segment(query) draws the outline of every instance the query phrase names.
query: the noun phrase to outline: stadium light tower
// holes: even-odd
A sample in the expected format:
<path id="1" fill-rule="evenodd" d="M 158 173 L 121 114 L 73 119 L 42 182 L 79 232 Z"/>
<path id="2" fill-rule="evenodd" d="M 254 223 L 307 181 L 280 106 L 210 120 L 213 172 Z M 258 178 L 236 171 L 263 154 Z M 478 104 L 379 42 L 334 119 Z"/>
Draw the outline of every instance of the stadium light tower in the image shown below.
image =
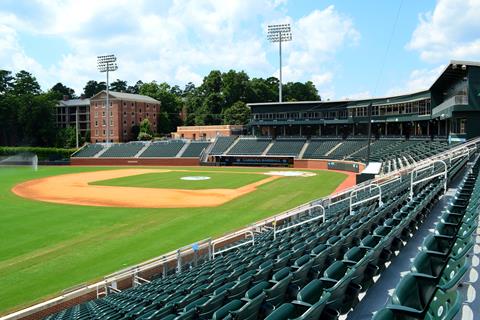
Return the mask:
<path id="1" fill-rule="evenodd" d="M 109 72 L 117 70 L 118 68 L 115 55 L 111 54 L 112 55 L 108 55 L 98 56 L 97 59 L 98 68 L 100 72 L 106 72 L 106 115 L 107 113 L 106 119 L 107 124 L 106 126 L 107 132 L 106 139 L 108 145 L 110 142 L 110 115 L 109 106 L 110 108 L 109 99 Z"/>
<path id="2" fill-rule="evenodd" d="M 292 41 L 292 36 L 290 24 L 276 24 L 274 25 L 268 25 L 268 29 L 267 38 L 272 43 L 278 42 L 279 44 L 279 98 L 279 102 L 282 102 L 282 42 L 287 41 Z"/>

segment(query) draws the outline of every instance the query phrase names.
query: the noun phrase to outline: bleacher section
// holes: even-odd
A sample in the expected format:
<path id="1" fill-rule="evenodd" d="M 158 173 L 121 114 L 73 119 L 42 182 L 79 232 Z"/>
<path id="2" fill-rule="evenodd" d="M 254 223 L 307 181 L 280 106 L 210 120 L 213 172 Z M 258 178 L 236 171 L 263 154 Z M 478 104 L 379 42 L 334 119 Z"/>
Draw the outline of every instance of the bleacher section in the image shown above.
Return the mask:
<path id="1" fill-rule="evenodd" d="M 129 142 L 131 143 L 119 144 L 112 144 L 105 152 L 100 155 L 101 158 L 130 158 L 135 156 L 145 145 L 144 143 L 140 142 Z"/>
<path id="2" fill-rule="evenodd" d="M 348 156 L 367 146 L 367 141 L 365 140 L 346 140 L 337 148 L 333 150 L 329 155 L 328 153 L 328 158 L 333 159 L 344 159 Z"/>
<path id="3" fill-rule="evenodd" d="M 194 157 L 198 158 L 203 150 L 207 148 L 210 144 L 210 142 L 196 142 L 192 141 L 187 147 L 181 156 L 183 158 L 190 157 Z"/>
<path id="4" fill-rule="evenodd" d="M 228 155 L 261 155 L 265 150 L 270 143 L 272 139 L 264 138 L 239 138 L 239 141 L 229 150 Z"/>
<path id="5" fill-rule="evenodd" d="M 77 157 L 93 157 L 102 150 L 103 150 L 103 146 L 100 144 L 89 144 L 77 152 L 72 156 Z"/>
<path id="6" fill-rule="evenodd" d="M 146 158 L 152 158 L 156 157 L 161 158 L 175 157 L 182 148 L 184 146 L 185 142 L 181 140 L 170 140 L 168 141 L 164 141 L 154 142 L 139 156 Z"/>
<path id="7" fill-rule="evenodd" d="M 60 320 L 87 318 L 96 319 L 265 319 L 273 320 L 294 319 L 335 319 L 350 312 L 357 305 L 361 293 L 368 292 L 377 276 L 381 276 L 387 265 L 404 246 L 429 214 L 431 208 L 443 191 L 442 176 L 433 177 L 434 173 L 442 173 L 443 166 L 433 166 L 415 175 L 417 180 L 433 176 L 418 184 L 410 198 L 410 172 L 402 179 L 395 180 L 382 187 L 382 206 L 374 196 L 379 194 L 374 187 L 357 193 L 355 200 L 365 200 L 350 213 L 347 201 L 330 203 L 321 216 L 309 210 L 276 224 L 274 230 L 267 228 L 256 233 L 254 245 L 237 247 L 238 243 L 230 243 L 231 250 L 209 259 L 207 255 L 200 258 L 196 267 L 194 263 L 183 265 L 181 271 L 97 300 L 90 301 L 46 318 Z M 433 235 L 425 241 L 424 252 L 432 256 L 432 262 L 418 262 L 419 269 L 431 265 L 440 257 L 445 266 L 439 274 L 423 276 L 413 275 L 404 277 L 386 311 L 377 314 L 378 319 L 408 319 L 394 314 L 399 309 L 417 315 L 432 308 L 430 319 L 452 319 L 438 316 L 442 305 L 457 303 L 456 296 L 445 291 L 455 287 L 459 263 L 466 248 L 471 248 L 469 237 L 476 228 L 477 202 L 480 187 L 474 185 L 472 178 L 478 176 L 478 163 L 473 175 L 469 175 L 455 201 L 442 218 Z M 448 164 L 449 180 L 465 166 L 468 157 L 461 157 Z M 437 289 L 437 284 L 448 285 L 443 289 Z M 428 301 L 436 301 L 431 308 Z"/>
<path id="8" fill-rule="evenodd" d="M 216 140 L 210 153 L 212 155 L 220 155 L 227 151 L 234 141 L 235 141 L 236 137 L 232 136 L 217 136 Z"/>
<path id="9" fill-rule="evenodd" d="M 268 150 L 267 155 L 285 155 L 298 156 L 300 153 L 307 139 L 277 139 L 273 144 L 271 148 Z"/>
<path id="10" fill-rule="evenodd" d="M 366 161 L 368 151 L 366 139 L 360 138 L 349 140 L 331 139 L 314 137 L 309 140 L 299 137 L 278 137 L 273 140 L 267 138 L 220 136 L 213 143 L 205 141 L 167 140 L 149 143 L 139 142 L 134 142 L 123 144 L 114 144 L 110 147 L 99 144 L 89 144 L 75 154 L 74 158 L 98 157 L 103 158 L 126 158 L 130 157 L 147 158 L 198 158 L 204 149 L 207 150 L 204 160 L 211 156 L 227 155 L 232 156 L 293 156 L 300 159 L 317 159 L 348 160 L 362 162 Z M 440 141 L 422 140 L 418 139 L 405 141 L 399 138 L 371 140 L 370 162 L 382 162 L 381 173 L 386 174 L 412 165 L 424 159 L 453 147 L 456 143 L 449 144 L 445 139 Z M 147 146 L 146 150 L 141 150 L 142 146 Z M 299 154 L 304 150 L 303 154 Z"/>
<path id="11" fill-rule="evenodd" d="M 447 205 L 433 232 L 425 238 L 420 251 L 412 262 L 411 271 L 402 278 L 396 287 L 386 307 L 378 311 L 372 319 L 377 320 L 414 319 L 452 319 L 456 316 L 460 319 L 475 319 L 475 311 L 470 308 L 470 314 L 463 314 L 462 303 L 466 298 L 462 296 L 458 287 L 470 268 L 468 255 L 472 252 L 475 243 L 476 233 L 478 227 L 480 191 L 479 164 L 478 157 L 472 169 L 465 177 L 458 188 L 453 202 Z M 457 316 L 461 312 L 461 316 Z"/>
<path id="12" fill-rule="evenodd" d="M 326 154 L 335 147 L 342 141 L 338 140 L 325 140 L 311 139 L 310 143 L 303 156 L 303 158 L 308 159 L 324 159 L 326 158 Z"/>

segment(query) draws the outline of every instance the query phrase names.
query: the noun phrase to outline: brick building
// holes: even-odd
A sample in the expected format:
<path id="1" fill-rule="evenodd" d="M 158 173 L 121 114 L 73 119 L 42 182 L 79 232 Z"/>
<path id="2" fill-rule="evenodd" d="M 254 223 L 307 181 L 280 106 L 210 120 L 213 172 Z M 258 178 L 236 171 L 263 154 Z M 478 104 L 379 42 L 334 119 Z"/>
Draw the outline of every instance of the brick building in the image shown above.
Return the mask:
<path id="1" fill-rule="evenodd" d="M 207 126 L 178 126 L 176 132 L 172 132 L 172 137 L 178 139 L 183 139 L 181 138 L 196 140 L 204 140 L 214 138 L 219 135 L 223 136 L 240 135 L 245 133 L 245 126 L 241 125 L 209 125 Z"/>
<path id="2" fill-rule="evenodd" d="M 109 91 L 110 115 L 109 119 L 110 140 L 113 142 L 124 142 L 134 140 L 137 138 L 132 132 L 133 126 L 139 126 L 141 121 L 146 118 L 151 122 L 153 132 L 157 131 L 157 116 L 160 110 L 160 102 L 150 97 L 142 95 Z M 107 134 L 107 116 L 105 108 L 106 104 L 106 91 L 104 90 L 90 98 L 90 116 L 91 142 L 106 142 Z"/>

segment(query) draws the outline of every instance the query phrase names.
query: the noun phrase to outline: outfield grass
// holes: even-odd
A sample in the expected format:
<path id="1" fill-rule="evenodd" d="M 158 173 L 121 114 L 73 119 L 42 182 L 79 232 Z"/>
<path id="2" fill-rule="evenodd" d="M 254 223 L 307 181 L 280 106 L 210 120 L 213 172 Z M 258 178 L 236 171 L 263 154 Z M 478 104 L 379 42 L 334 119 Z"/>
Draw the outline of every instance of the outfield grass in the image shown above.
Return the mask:
<path id="1" fill-rule="evenodd" d="M 74 206 L 40 202 L 17 197 L 10 190 L 15 184 L 31 179 L 54 175 L 108 169 L 89 167 L 40 167 L 37 173 L 25 168 L 0 169 L 0 232 L 1 236 L 0 255 L 0 314 L 26 306 L 57 294 L 66 288 L 100 279 L 105 275 L 204 238 L 217 236 L 330 193 L 345 179 L 346 175 L 334 172 L 318 172 L 317 177 L 290 177 L 275 180 L 259 187 L 256 191 L 229 202 L 217 208 L 163 209 L 139 209 Z M 232 172 L 257 172 L 262 170 L 256 168 L 246 169 L 227 169 Z M 213 168 L 201 168 L 213 175 L 219 169 Z M 200 168 L 191 168 L 193 172 Z"/>
<path id="2" fill-rule="evenodd" d="M 235 189 L 267 178 L 267 175 L 242 172 L 221 172 L 189 171 L 187 172 L 183 171 L 177 171 L 154 173 L 142 174 L 133 176 L 97 181 L 89 184 L 97 185 L 118 186 L 155 188 L 178 189 L 187 189 L 191 190 L 208 189 L 220 188 L 229 189 Z M 210 180 L 192 181 L 181 180 L 181 178 L 187 176 L 209 176 Z"/>

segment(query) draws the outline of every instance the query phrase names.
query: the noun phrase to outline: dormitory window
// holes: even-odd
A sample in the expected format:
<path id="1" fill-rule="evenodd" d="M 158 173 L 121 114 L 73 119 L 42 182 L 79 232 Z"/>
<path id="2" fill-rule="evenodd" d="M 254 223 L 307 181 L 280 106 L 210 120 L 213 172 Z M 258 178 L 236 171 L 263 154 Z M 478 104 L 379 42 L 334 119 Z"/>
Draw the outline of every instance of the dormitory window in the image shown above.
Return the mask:
<path id="1" fill-rule="evenodd" d="M 139 112 L 142 113 L 142 109 L 139 109 Z"/>
<path id="2" fill-rule="evenodd" d="M 98 127 L 98 121 L 96 119 L 95 123 L 95 127 Z"/>
<path id="3" fill-rule="evenodd" d="M 113 119 L 110 119 L 110 126 L 113 126 Z"/>
<path id="4" fill-rule="evenodd" d="M 127 130 L 123 130 L 123 135 L 127 135 Z"/>
<path id="5" fill-rule="evenodd" d="M 125 101 L 123 104 L 123 106 L 126 106 L 127 105 Z"/>
<path id="6" fill-rule="evenodd" d="M 98 111 L 96 111 L 95 114 L 95 118 L 98 118 Z"/>
<path id="7" fill-rule="evenodd" d="M 131 104 L 132 108 L 134 105 L 133 101 Z"/>
<path id="8" fill-rule="evenodd" d="M 131 123 L 133 125 L 136 123 L 132 120 Z"/>
<path id="9" fill-rule="evenodd" d="M 105 111 L 102 112 L 102 117 L 105 117 Z"/>
<path id="10" fill-rule="evenodd" d="M 113 130 L 110 130 L 110 135 L 113 135 Z"/>
<path id="11" fill-rule="evenodd" d="M 126 119 L 125 121 L 124 119 L 123 124 L 126 125 L 127 123 Z"/>
<path id="12" fill-rule="evenodd" d="M 135 114 L 133 111 L 131 115 L 134 116 Z"/>
<path id="13" fill-rule="evenodd" d="M 98 136 L 99 134 L 99 130 L 95 130 L 95 136 Z"/>
<path id="14" fill-rule="evenodd" d="M 113 115 L 113 111 L 110 111 L 110 117 L 114 116 Z"/>
<path id="15" fill-rule="evenodd" d="M 106 126 L 106 120 L 102 120 L 102 126 Z"/>
<path id="16" fill-rule="evenodd" d="M 103 136 L 105 136 L 106 132 L 106 130 L 103 130 Z"/>
<path id="17" fill-rule="evenodd" d="M 123 115 L 126 116 L 127 114 L 126 110 L 125 112 L 124 110 Z"/>

